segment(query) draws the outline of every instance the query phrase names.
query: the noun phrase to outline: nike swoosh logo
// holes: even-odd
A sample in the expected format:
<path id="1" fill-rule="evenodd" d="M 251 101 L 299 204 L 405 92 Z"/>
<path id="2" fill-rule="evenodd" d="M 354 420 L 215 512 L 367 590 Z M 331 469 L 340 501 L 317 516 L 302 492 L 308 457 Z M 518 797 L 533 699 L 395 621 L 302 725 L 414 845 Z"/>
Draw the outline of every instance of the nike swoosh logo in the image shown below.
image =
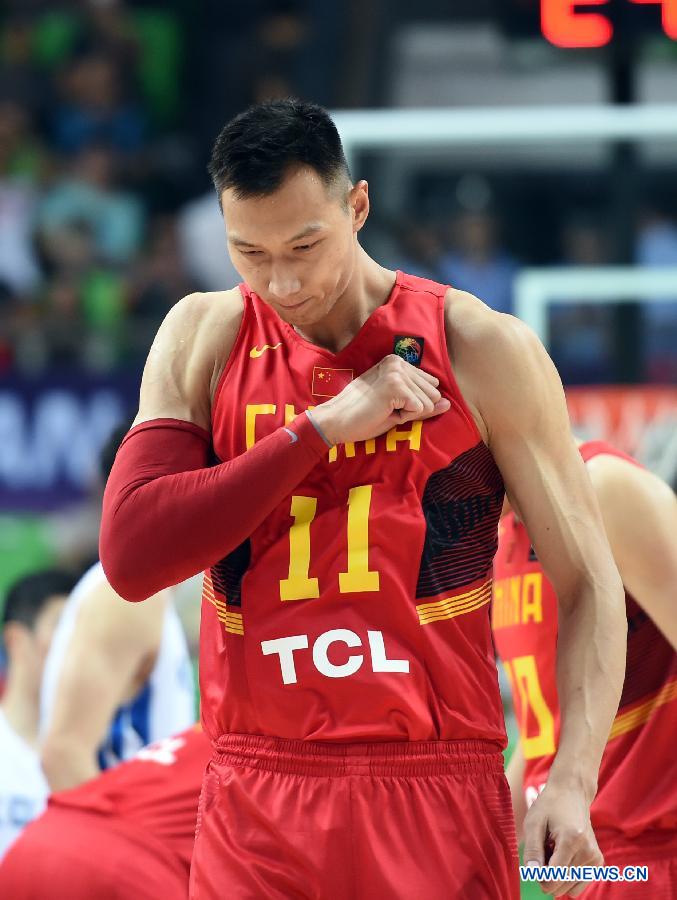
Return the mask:
<path id="1" fill-rule="evenodd" d="M 291 443 L 294 443 L 298 441 L 298 435 L 290 429 L 285 427 L 284 430 L 290 435 L 291 439 Z"/>
<path id="2" fill-rule="evenodd" d="M 265 344 L 261 349 L 255 346 L 250 351 L 250 358 L 258 358 L 262 356 L 267 350 L 276 350 L 282 345 L 282 341 L 273 346 Z"/>

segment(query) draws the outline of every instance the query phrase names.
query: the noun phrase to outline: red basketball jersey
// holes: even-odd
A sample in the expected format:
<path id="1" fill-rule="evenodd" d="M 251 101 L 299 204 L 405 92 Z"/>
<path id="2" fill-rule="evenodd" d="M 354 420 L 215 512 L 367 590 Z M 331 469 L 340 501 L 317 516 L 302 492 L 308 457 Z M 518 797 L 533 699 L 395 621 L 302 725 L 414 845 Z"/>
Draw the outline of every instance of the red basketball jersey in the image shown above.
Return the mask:
<path id="1" fill-rule="evenodd" d="M 598 828 L 619 830 L 630 836 L 652 828 L 673 828 L 677 826 L 677 757 L 674 750 L 674 737 L 677 732 L 677 654 L 636 601 L 626 591 L 626 609 L 628 625 L 626 674 L 618 712 L 601 763 L 598 792 L 591 810 L 593 825 Z M 557 598 L 536 557 L 525 527 L 510 512 L 499 524 L 499 547 L 494 564 L 494 592 L 492 622 L 496 647 L 508 673 L 525 759 L 524 789 L 529 805 L 545 783 L 558 744 L 560 721 L 556 679 Z M 614 455 L 639 465 L 604 442 L 582 444 L 580 451 L 585 461 L 599 454 Z"/>
<path id="2" fill-rule="evenodd" d="M 308 342 L 244 285 L 244 315 L 237 339 L 216 394 L 212 415 L 213 445 L 218 460 L 229 460 L 299 414 L 335 395 L 350 381 L 394 351 L 437 377 L 452 409 L 435 419 L 404 424 L 373 440 L 334 447 L 241 546 L 206 572 L 202 614 L 200 671 L 203 721 L 210 738 L 233 732 L 338 742 L 477 738 L 506 744 L 490 627 L 491 568 L 503 495 L 502 479 L 457 388 L 448 357 L 444 323 L 445 286 L 398 272 L 392 292 L 343 350 L 336 354 Z M 237 508 L 222 513 L 237 517 Z"/>
<path id="3" fill-rule="evenodd" d="M 188 869 L 190 865 L 196 825 L 198 801 L 205 769 L 213 749 L 201 728 L 195 727 L 145 747 L 132 759 L 104 772 L 99 776 L 72 789 L 58 792 L 50 796 L 49 807 L 78 808 L 115 818 L 122 824 L 134 825 L 137 832 L 145 832 L 176 857 Z"/>

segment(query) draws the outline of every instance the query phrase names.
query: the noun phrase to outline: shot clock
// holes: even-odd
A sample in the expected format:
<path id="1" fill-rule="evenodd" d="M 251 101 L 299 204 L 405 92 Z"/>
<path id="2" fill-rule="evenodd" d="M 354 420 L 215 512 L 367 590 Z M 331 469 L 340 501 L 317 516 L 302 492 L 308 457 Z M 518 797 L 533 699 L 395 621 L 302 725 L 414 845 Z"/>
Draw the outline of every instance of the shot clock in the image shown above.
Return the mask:
<path id="1" fill-rule="evenodd" d="M 494 7 L 503 31 L 512 38 L 542 37 L 552 44 L 564 48 L 598 48 L 639 37 L 654 37 L 662 35 L 677 42 L 677 0 L 496 0 Z"/>
<path id="2" fill-rule="evenodd" d="M 677 40 L 677 0 L 540 0 L 541 33 L 550 43 L 562 47 L 601 47 L 610 43 L 620 27 L 632 27 L 636 25 L 629 14 L 630 10 L 623 10 L 619 8 L 624 4 L 637 7 L 654 7 L 664 33 L 673 40 Z"/>

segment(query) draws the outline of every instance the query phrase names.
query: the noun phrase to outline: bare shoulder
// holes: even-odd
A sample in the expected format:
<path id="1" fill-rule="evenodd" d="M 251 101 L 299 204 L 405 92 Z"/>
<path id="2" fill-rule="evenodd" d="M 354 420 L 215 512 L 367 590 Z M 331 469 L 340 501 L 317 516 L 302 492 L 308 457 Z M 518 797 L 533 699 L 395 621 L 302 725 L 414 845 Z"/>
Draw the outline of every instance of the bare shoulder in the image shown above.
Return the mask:
<path id="1" fill-rule="evenodd" d="M 554 366 L 539 339 L 527 325 L 513 316 L 497 312 L 469 293 L 449 288 L 445 300 L 445 321 L 447 346 L 451 363 L 460 389 L 478 424 L 480 431 L 486 439 L 489 419 L 502 413 L 511 413 L 513 407 L 527 391 L 530 398 L 536 392 L 562 389 Z"/>
<path id="2" fill-rule="evenodd" d="M 586 467 L 603 510 L 627 514 L 633 511 L 639 512 L 650 507 L 670 509 L 677 509 L 677 498 L 669 485 L 653 473 L 620 457 L 609 454 L 600 454 L 587 461 Z"/>
<path id="3" fill-rule="evenodd" d="M 496 367 L 493 354 L 498 353 L 501 362 L 507 364 L 520 360 L 531 353 L 539 356 L 544 353 L 542 345 L 532 330 L 520 320 L 510 315 L 494 311 L 478 298 L 466 292 L 450 289 L 445 297 L 445 316 L 447 344 L 451 355 L 452 363 L 482 367 L 494 371 Z"/>
<path id="4" fill-rule="evenodd" d="M 175 418 L 193 422 L 208 430 L 210 426 L 211 404 L 218 381 L 234 344 L 242 318 L 244 304 L 239 288 L 222 292 L 197 293 L 186 296 L 172 308 L 161 325 L 150 349 L 142 380 L 139 411 L 134 424 L 156 418 Z"/>

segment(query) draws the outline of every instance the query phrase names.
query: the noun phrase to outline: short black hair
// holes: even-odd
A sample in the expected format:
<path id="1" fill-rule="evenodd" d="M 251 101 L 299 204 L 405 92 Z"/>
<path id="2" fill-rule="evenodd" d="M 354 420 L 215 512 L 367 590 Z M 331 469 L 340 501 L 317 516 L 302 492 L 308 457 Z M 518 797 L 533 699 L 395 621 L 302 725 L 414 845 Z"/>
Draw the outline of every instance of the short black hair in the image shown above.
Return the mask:
<path id="1" fill-rule="evenodd" d="M 252 106 L 228 122 L 217 137 L 208 168 L 220 201 L 224 189 L 233 188 L 239 199 L 269 195 L 278 189 L 289 169 L 295 166 L 308 166 L 315 170 L 327 186 L 335 185 L 343 175 L 350 183 L 350 173 L 338 131 L 328 112 L 321 106 L 294 98 L 271 100 Z"/>
<path id="2" fill-rule="evenodd" d="M 71 593 L 77 582 L 76 576 L 64 569 L 52 568 L 34 572 L 18 579 L 10 588 L 6 598 L 2 619 L 2 627 L 11 622 L 18 622 L 30 628 L 34 627 L 36 620 L 45 606 L 54 596 L 67 595 Z"/>

